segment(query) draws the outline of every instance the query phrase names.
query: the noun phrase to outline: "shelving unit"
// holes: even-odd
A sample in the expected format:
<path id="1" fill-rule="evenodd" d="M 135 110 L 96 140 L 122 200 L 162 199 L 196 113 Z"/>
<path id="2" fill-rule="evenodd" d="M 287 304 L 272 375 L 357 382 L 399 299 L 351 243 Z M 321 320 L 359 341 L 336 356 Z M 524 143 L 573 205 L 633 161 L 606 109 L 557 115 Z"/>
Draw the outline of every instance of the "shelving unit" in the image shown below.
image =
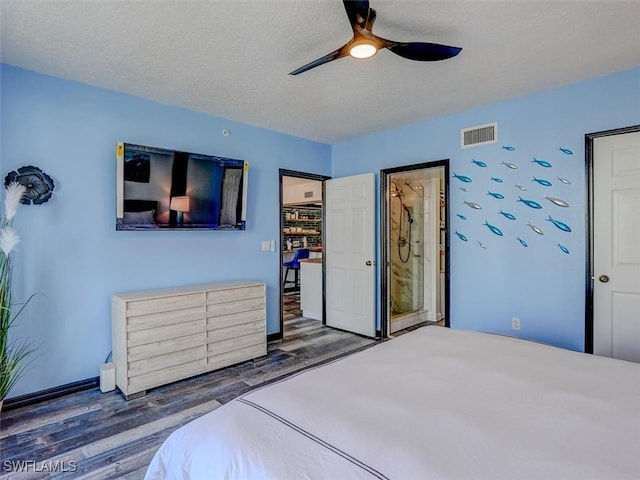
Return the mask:
<path id="1" fill-rule="evenodd" d="M 283 238 L 284 236 L 283 249 L 284 253 L 289 253 L 294 251 L 299 248 L 309 248 L 313 250 L 321 249 L 322 245 L 322 207 L 319 205 L 307 205 L 303 206 L 285 206 L 283 209 Z"/>

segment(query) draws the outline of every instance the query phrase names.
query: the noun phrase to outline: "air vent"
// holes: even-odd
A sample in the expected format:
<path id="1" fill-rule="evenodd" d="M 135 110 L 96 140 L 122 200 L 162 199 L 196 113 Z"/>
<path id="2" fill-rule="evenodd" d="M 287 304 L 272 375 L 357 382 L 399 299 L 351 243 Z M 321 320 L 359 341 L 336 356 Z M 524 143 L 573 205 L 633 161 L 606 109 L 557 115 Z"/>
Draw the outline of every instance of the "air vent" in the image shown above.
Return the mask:
<path id="1" fill-rule="evenodd" d="M 489 124 L 481 125 L 464 129 L 461 130 L 461 148 L 465 148 L 497 142 L 497 123 L 491 123 Z"/>
<path id="2" fill-rule="evenodd" d="M 307 191 L 309 192 L 304 192 L 304 198 L 313 198 L 314 194 L 314 192 L 312 191 Z"/>

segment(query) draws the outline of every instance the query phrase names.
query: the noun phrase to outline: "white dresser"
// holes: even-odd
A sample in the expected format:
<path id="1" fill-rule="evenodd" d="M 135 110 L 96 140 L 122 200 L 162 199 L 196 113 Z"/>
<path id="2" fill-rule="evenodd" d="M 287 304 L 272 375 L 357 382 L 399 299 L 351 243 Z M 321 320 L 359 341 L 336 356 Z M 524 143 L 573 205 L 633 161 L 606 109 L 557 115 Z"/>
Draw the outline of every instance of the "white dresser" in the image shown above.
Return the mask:
<path id="1" fill-rule="evenodd" d="M 266 314 L 265 283 L 250 281 L 235 281 L 112 294 L 112 343 L 113 359 L 116 369 L 116 384 L 127 399 L 144 394 L 149 389 L 251 359 L 266 355 Z"/>

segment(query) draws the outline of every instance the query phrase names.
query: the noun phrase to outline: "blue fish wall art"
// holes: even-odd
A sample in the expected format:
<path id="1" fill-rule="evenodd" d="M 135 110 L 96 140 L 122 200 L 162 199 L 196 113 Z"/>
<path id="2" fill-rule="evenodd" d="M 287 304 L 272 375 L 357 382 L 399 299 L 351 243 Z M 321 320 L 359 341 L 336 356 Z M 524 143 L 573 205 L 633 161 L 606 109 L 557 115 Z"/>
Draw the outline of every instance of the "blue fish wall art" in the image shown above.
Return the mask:
<path id="1" fill-rule="evenodd" d="M 550 149 L 546 147 L 545 152 L 552 152 L 546 160 L 543 152 L 539 158 L 533 151 L 529 154 L 525 153 L 524 159 L 520 159 L 515 154 L 504 159 L 511 158 L 516 161 L 497 159 L 490 161 L 471 158 L 469 163 L 486 170 L 487 176 L 483 178 L 473 175 L 473 183 L 485 188 L 491 183 L 497 189 L 502 187 L 494 184 L 512 185 L 521 192 L 516 193 L 510 188 L 502 192 L 494 191 L 490 186 L 485 194 L 499 200 L 506 200 L 522 203 L 534 210 L 541 210 L 541 217 L 532 218 L 527 224 L 523 217 L 525 212 L 504 204 L 506 209 L 494 210 L 490 207 L 483 224 L 496 236 L 516 239 L 522 247 L 537 249 L 546 246 L 554 249 L 552 240 L 553 234 L 545 236 L 545 231 L 534 223 L 542 224 L 543 219 L 551 223 L 561 231 L 569 233 L 573 231 L 567 223 L 549 215 L 544 211 L 556 208 L 570 208 L 569 202 L 563 199 L 570 195 L 565 187 L 572 184 L 567 177 L 544 174 L 533 175 L 529 169 L 552 169 L 561 157 L 574 155 L 574 150 L 561 146 L 554 152 L 556 146 L 552 145 Z M 472 177 L 464 174 L 453 173 L 451 182 L 456 179 L 463 184 L 457 188 L 465 192 L 474 191 L 471 187 Z M 475 233 L 470 238 L 456 230 L 455 235 L 464 242 L 475 243 L 482 249 L 487 249 L 487 245 L 477 239 Z M 493 147 L 494 154 L 500 151 L 513 152 L 517 149 L 509 144 Z M 460 212 L 455 214 L 459 219 L 473 223 L 477 220 L 482 221 L 471 214 L 465 215 Z M 483 210 L 483 205 L 472 201 L 464 200 L 464 204 L 473 210 Z M 513 236 L 496 225 L 507 224 L 500 217 L 510 221 L 509 228 L 516 230 Z M 557 247 L 562 253 L 569 254 L 569 249 L 558 242 Z M 551 194 L 545 195 L 539 188 L 543 187 Z M 526 227 L 530 229 L 539 237 L 531 236 Z M 529 245 L 527 240 L 537 240 L 534 245 Z M 477 191 L 466 196 L 483 195 Z M 528 157 L 535 166 L 528 167 Z M 542 197 L 551 204 L 543 203 Z M 517 175 L 521 169 L 524 175 Z M 500 168 L 502 164 L 508 171 Z M 559 192 L 554 192 L 553 187 Z M 521 193 L 529 191 L 533 193 Z"/>
<path id="2" fill-rule="evenodd" d="M 528 223 L 527 226 L 528 226 L 536 233 L 540 235 L 544 235 L 544 233 L 542 229 L 530 223 Z"/>
<path id="3" fill-rule="evenodd" d="M 570 232 L 572 231 L 570 227 L 566 224 L 558 220 L 554 219 L 550 216 L 545 220 L 552 222 L 555 226 L 561 230 L 566 232 Z"/>
<path id="4" fill-rule="evenodd" d="M 540 178 L 533 177 L 532 181 L 535 182 L 539 183 L 540 185 L 548 187 L 552 186 L 552 184 L 550 181 L 543 179 L 538 179 Z"/>
<path id="5" fill-rule="evenodd" d="M 503 236 L 503 232 L 497 227 L 488 223 L 488 221 L 485 221 L 484 225 L 488 227 L 490 231 L 496 235 L 501 236 Z"/>
<path id="6" fill-rule="evenodd" d="M 536 163 L 541 166 L 547 168 L 551 168 L 552 166 L 553 165 L 549 162 L 544 160 L 540 160 L 536 158 L 534 158 L 532 162 L 535 163 Z"/>
<path id="7" fill-rule="evenodd" d="M 557 198 L 546 196 L 545 195 L 545 199 L 546 199 L 555 205 L 561 207 L 569 207 L 569 204 L 565 201 Z"/>
<path id="8" fill-rule="evenodd" d="M 465 202 L 462 202 L 470 207 L 470 208 L 478 210 L 482 209 L 482 206 L 474 202 L 463 201 Z"/>
<path id="9" fill-rule="evenodd" d="M 463 182 L 467 183 L 471 183 L 472 181 L 472 179 L 467 176 L 461 175 L 456 174 L 454 173 L 453 177 Z"/>
<path id="10" fill-rule="evenodd" d="M 524 199 L 522 197 L 518 197 L 520 198 L 516 201 L 523 203 L 528 206 L 535 209 L 541 209 L 542 207 L 539 203 L 532 200 Z"/>
<path id="11" fill-rule="evenodd" d="M 457 235 L 459 239 L 466 242 L 468 241 L 467 237 L 461 233 L 457 232 L 459 231 L 454 231 L 455 235 Z"/>

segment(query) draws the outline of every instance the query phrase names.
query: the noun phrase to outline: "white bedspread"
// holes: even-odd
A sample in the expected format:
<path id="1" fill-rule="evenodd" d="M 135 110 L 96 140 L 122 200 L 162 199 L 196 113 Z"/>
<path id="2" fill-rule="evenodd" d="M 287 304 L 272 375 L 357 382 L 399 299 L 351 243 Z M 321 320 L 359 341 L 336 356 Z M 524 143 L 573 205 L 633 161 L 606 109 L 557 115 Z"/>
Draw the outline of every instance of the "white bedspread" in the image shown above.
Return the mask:
<path id="1" fill-rule="evenodd" d="M 147 472 L 146 479 L 356 479 L 385 478 L 402 480 L 423 479 L 478 479 L 611 480 L 640 478 L 640 364 L 593 356 L 501 336 L 436 327 L 425 327 L 325 366 L 306 371 L 284 381 L 247 394 L 175 431 L 158 451 Z"/>

